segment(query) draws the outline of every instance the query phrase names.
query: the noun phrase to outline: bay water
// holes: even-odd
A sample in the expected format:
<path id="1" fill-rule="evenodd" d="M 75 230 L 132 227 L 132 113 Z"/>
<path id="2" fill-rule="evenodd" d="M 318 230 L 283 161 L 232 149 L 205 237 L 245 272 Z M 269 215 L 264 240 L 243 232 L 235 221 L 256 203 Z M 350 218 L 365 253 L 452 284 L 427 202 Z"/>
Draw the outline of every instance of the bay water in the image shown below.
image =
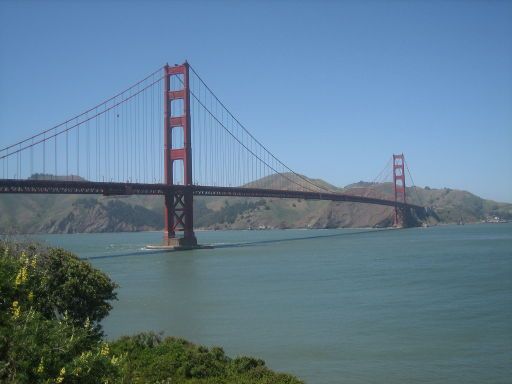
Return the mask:
<path id="1" fill-rule="evenodd" d="M 340 229 L 326 230 L 206 231 L 196 233 L 200 243 L 214 245 L 214 249 L 173 252 L 144 250 L 144 245 L 160 243 L 162 234 L 158 232 L 55 235 L 37 235 L 37 239 L 72 251 L 106 273 L 120 285 L 113 310 L 103 324 L 108 338 L 152 330 L 209 346 L 222 346 L 229 356 L 249 355 L 264 359 L 270 368 L 294 374 L 309 383 L 512 383 L 512 223 L 387 230 Z"/>

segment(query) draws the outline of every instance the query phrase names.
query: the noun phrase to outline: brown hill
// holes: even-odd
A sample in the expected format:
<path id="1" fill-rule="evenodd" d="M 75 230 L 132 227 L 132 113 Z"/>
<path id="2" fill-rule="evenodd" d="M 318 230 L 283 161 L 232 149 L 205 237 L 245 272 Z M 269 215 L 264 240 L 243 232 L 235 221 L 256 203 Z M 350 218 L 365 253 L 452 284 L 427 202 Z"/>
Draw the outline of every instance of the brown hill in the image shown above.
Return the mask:
<path id="1" fill-rule="evenodd" d="M 0 233 L 58 233 L 160 230 L 163 226 L 163 198 L 154 196 L 106 197 L 101 196 L 87 197 L 72 195 L 6 195 L 0 195 Z M 312 228 L 363 227 L 384 227 L 392 225 L 393 209 L 376 205 L 290 199 L 231 198 L 212 198 L 196 197 L 195 202 L 195 227 L 209 229 Z M 433 208 L 436 214 L 429 219 L 430 224 L 458 222 L 461 218 L 466 223 L 476 222 L 497 216 L 504 219 L 512 220 L 512 205 L 482 199 L 466 191 L 432 188 L 407 188 L 408 201 Z M 338 192 L 392 199 L 392 183 L 374 184 L 361 182 L 341 188 L 337 188 L 321 180 L 313 180 L 320 187 Z M 255 182 L 250 186 L 293 188 L 285 182 L 293 184 L 298 176 L 290 176 L 285 181 L 270 177 Z"/>

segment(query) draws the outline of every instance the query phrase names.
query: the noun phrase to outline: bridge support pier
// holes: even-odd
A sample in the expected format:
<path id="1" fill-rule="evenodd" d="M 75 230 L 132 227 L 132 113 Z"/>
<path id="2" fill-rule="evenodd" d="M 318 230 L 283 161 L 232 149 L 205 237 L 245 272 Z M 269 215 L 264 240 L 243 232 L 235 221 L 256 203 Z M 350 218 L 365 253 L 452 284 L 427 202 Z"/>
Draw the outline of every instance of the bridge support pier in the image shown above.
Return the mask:
<path id="1" fill-rule="evenodd" d="M 395 207 L 395 227 L 402 228 L 406 228 L 418 226 L 419 220 L 410 208 L 400 207 Z"/>
<path id="2" fill-rule="evenodd" d="M 406 209 L 405 209 L 401 207 L 395 206 L 394 213 L 394 226 L 400 228 L 402 228 L 406 226 L 406 214 L 407 216 Z"/>
<path id="3" fill-rule="evenodd" d="M 193 248 L 198 246 L 196 237 L 193 230 L 193 196 L 191 190 L 179 191 L 175 190 L 165 193 L 165 211 L 164 246 L 179 248 Z M 176 232 L 183 232 L 183 237 L 177 237 Z"/>

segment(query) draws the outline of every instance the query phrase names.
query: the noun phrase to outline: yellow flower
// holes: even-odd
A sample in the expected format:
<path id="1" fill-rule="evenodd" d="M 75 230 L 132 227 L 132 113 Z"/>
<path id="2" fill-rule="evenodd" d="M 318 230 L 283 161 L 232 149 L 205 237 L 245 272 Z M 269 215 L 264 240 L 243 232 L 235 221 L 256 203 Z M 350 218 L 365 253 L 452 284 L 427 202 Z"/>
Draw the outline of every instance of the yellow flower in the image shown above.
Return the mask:
<path id="1" fill-rule="evenodd" d="M 115 366 L 116 365 L 117 365 L 119 361 L 119 357 L 116 357 L 114 354 L 111 359 L 111 364 Z"/>
<path id="2" fill-rule="evenodd" d="M 27 279 L 28 274 L 27 273 L 27 269 L 24 265 L 18 272 L 18 273 L 15 280 L 15 285 L 18 286 L 24 283 Z"/>
<path id="3" fill-rule="evenodd" d="M 43 373 L 44 369 L 44 359 L 45 358 L 41 357 L 40 362 L 36 370 L 36 372 L 40 374 Z"/>
<path id="4" fill-rule="evenodd" d="M 12 304 L 11 309 L 12 315 L 13 313 L 13 318 L 16 319 L 20 316 L 21 310 L 20 306 L 18 301 L 14 301 Z"/>
<path id="5" fill-rule="evenodd" d="M 36 267 L 36 261 L 37 255 L 33 255 L 35 256 L 31 259 L 31 267 L 34 268 Z"/>
<path id="6" fill-rule="evenodd" d="M 32 291 L 30 291 L 28 295 L 28 299 L 29 301 L 33 301 L 34 295 Z"/>
<path id="7" fill-rule="evenodd" d="M 82 362 L 84 362 L 90 358 L 92 354 L 91 350 L 86 352 L 82 352 L 79 358 Z"/>
<path id="8" fill-rule="evenodd" d="M 100 350 L 101 355 L 106 356 L 109 354 L 109 347 L 108 343 L 104 343 L 101 348 L 101 352 Z"/>
<path id="9" fill-rule="evenodd" d="M 61 369 L 59 373 L 59 375 L 56 379 L 56 383 L 62 383 L 64 380 L 64 376 L 66 372 L 65 367 L 61 368 Z"/>

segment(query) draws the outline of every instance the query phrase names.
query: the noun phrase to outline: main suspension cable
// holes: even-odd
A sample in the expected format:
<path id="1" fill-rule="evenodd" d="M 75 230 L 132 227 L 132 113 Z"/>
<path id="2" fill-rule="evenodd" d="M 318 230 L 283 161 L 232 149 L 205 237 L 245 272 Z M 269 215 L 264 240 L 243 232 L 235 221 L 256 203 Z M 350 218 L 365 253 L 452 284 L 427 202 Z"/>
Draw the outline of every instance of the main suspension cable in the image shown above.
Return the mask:
<path id="1" fill-rule="evenodd" d="M 151 77 L 162 70 L 162 66 L 161 66 L 143 79 L 122 91 L 112 97 L 101 102 L 95 106 L 89 109 L 84 112 L 69 119 L 46 130 L 32 136 L 16 143 L 0 149 L 0 153 L 4 151 L 38 137 L 69 123 L 70 122 L 79 118 L 106 104 L 127 92 L 131 90 L 135 87 L 143 83 Z"/>

